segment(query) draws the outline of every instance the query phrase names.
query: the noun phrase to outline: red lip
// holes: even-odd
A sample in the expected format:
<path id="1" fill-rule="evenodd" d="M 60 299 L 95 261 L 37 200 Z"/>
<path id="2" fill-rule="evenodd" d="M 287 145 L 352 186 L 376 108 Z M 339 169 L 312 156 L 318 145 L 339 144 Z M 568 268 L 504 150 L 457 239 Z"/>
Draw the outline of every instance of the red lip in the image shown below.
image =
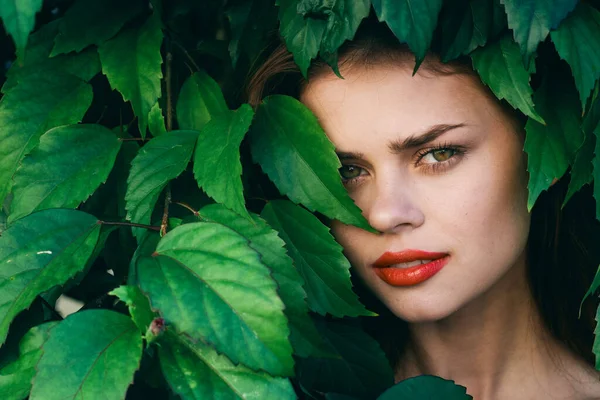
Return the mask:
<path id="1" fill-rule="evenodd" d="M 393 286 L 409 286 L 418 284 L 430 278 L 445 266 L 449 260 L 449 256 L 447 253 L 429 252 L 418 250 L 405 250 L 401 252 L 386 252 L 376 260 L 373 266 L 376 274 L 385 282 Z M 391 265 L 410 262 L 419 260 L 433 260 L 427 263 L 408 268 L 389 268 Z"/>

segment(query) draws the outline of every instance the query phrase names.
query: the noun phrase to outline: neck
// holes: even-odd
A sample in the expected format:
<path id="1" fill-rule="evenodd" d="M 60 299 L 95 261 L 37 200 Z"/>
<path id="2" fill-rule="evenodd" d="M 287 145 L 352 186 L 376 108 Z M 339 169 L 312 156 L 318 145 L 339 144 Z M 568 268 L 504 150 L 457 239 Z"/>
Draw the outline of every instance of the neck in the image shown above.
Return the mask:
<path id="1" fill-rule="evenodd" d="M 467 388 L 467 392 L 476 399 L 536 398 L 535 393 L 539 394 L 539 388 L 533 383 L 544 384 L 555 381 L 558 367 L 552 355 L 553 351 L 566 352 L 551 337 L 544 327 L 527 284 L 525 263 L 523 260 L 490 290 L 469 304 L 445 319 L 431 322 L 409 324 L 409 339 L 396 375 L 396 381 L 424 374 L 441 376 Z M 530 397 L 524 393 L 532 393 Z"/>

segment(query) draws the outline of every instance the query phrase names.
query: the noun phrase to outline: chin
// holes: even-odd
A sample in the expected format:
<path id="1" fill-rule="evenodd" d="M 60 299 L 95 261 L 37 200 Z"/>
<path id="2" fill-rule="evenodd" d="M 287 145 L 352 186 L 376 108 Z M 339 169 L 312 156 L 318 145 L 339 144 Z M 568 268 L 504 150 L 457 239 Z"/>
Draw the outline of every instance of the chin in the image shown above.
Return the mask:
<path id="1" fill-rule="evenodd" d="M 409 323 L 428 323 L 442 320 L 450 316 L 457 311 L 457 308 L 451 303 L 447 301 L 439 301 L 439 299 L 430 299 L 429 301 L 420 299 L 418 301 L 406 299 L 402 300 L 396 299 L 396 303 L 391 303 L 385 299 L 380 298 L 390 311 L 399 318 Z"/>

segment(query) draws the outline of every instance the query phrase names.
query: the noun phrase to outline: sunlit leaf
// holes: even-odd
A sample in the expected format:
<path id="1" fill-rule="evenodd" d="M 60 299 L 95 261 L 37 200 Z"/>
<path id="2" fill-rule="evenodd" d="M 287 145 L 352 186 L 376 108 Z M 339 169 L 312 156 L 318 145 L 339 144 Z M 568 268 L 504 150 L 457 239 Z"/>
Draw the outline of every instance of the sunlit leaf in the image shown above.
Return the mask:
<path id="1" fill-rule="evenodd" d="M 381 395 L 377 400 L 395 400 L 399 399 L 408 400 L 417 400 L 437 398 L 447 400 L 471 400 L 474 398 L 467 393 L 467 389 L 463 386 L 458 385 L 453 381 L 444 379 L 440 377 L 429 375 L 422 375 L 416 377 L 410 378 L 400 382 Z"/>
<path id="2" fill-rule="evenodd" d="M 315 117 L 309 109 L 297 100 L 288 96 L 274 95 L 265 99 L 258 109 L 250 131 L 250 135 L 253 158 L 257 161 L 281 192 L 297 203 L 301 203 L 311 210 L 320 212 L 333 219 L 337 219 L 347 224 L 352 224 L 368 230 L 372 230 L 358 208 L 349 196 L 340 179 L 338 170 L 341 166 L 333 145 L 329 140 Z"/>
<path id="3" fill-rule="evenodd" d="M 57 285 L 61 285 L 82 270 L 93 251 L 99 235 L 100 227 L 96 218 L 80 211 L 65 209 L 53 209 L 40 211 L 18 220 L 0 236 L 0 263 L 2 270 L 0 281 L 0 343 L 4 342 L 11 322 L 18 313 L 30 306 L 36 296 Z"/>
<path id="4" fill-rule="evenodd" d="M 9 223 L 34 211 L 49 208 L 74 208 L 89 197 L 100 184 L 106 181 L 114 163 L 122 142 L 108 129 L 100 125 L 89 124 L 71 125 L 54 128 L 43 135 L 38 146 L 24 159 L 14 178 L 14 196 L 9 217 Z"/>
<path id="5" fill-rule="evenodd" d="M 159 102 L 156 102 L 154 106 L 151 109 L 148 116 L 148 127 L 151 134 L 155 137 L 159 136 L 167 132 L 166 129 L 165 122 Z M 142 133 L 142 137 L 145 137 L 145 133 L 146 132 Z"/>
<path id="6" fill-rule="evenodd" d="M 176 111 L 177 119 L 180 129 L 188 129 L 201 130 L 204 126 L 212 117 L 226 112 L 229 110 L 219 86 L 205 71 L 198 71 L 186 80 L 181 89 L 178 99 Z"/>
<path id="7" fill-rule="evenodd" d="M 38 372 L 34 379 L 30 400 L 96 399 L 124 399 L 128 387 L 133 381 L 134 372 L 138 369 L 142 353 L 142 338 L 136 326 L 128 316 L 113 311 L 97 309 L 79 312 L 71 315 L 51 330 L 49 338 L 43 346 L 43 354 L 36 368 Z"/>
<path id="8" fill-rule="evenodd" d="M 293 373 L 292 349 L 288 340 L 289 331 L 283 311 L 283 305 L 276 292 L 277 287 L 267 267 L 260 262 L 259 254 L 249 246 L 248 241 L 236 232 L 219 224 L 202 222 L 180 225 L 163 237 L 152 257 L 141 257 L 137 263 L 138 280 L 143 291 L 149 295 L 152 305 L 178 332 L 186 334 L 196 340 L 204 341 L 214 346 L 218 352 L 226 354 L 234 363 L 242 363 L 255 370 L 264 370 L 272 375 L 289 376 Z M 189 304 L 198 305 L 192 308 Z"/>
<path id="9" fill-rule="evenodd" d="M 279 234 L 286 244 L 288 251 L 305 283 L 308 306 L 314 311 L 323 315 L 328 313 L 337 317 L 367 315 L 374 315 L 364 308 L 353 291 L 349 273 L 350 265 L 342 253 L 342 247 L 335 241 L 328 228 L 319 221 L 314 215 L 289 201 L 275 200 L 269 202 L 265 207 L 261 215 Z"/>

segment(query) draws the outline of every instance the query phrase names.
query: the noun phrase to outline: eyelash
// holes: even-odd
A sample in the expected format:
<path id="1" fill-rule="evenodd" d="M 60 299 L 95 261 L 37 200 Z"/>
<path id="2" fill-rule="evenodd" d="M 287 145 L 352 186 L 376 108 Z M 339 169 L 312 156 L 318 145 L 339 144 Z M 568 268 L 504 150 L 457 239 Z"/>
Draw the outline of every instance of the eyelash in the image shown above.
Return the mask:
<path id="1" fill-rule="evenodd" d="M 416 154 L 417 160 L 412 164 L 416 167 L 418 167 L 423 158 L 429 154 L 433 154 L 437 151 L 448 150 L 454 152 L 448 160 L 429 164 L 425 164 L 422 168 L 425 168 L 425 172 L 435 174 L 443 171 L 443 169 L 448 168 L 454 164 L 459 159 L 457 158 L 465 154 L 465 150 L 463 147 L 444 143 L 436 146 L 419 150 Z M 344 180 L 342 177 L 342 183 L 346 186 L 350 186 L 358 183 L 362 179 L 363 175 L 358 175 L 360 176 Z M 358 166 L 350 164 L 345 165 L 345 167 L 351 166 L 355 168 L 363 169 Z"/>

